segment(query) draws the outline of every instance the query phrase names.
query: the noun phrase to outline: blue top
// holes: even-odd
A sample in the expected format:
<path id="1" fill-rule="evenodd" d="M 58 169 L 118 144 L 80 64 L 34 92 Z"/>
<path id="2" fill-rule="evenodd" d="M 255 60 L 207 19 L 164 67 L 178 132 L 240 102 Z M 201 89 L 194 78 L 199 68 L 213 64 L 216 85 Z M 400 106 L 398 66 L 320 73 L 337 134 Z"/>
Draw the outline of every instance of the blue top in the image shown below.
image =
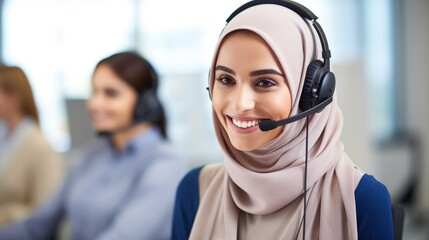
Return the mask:
<path id="1" fill-rule="evenodd" d="M 358 240 L 393 240 L 393 223 L 392 219 L 390 195 L 387 189 L 383 184 L 379 182 L 371 175 L 365 174 L 360 181 L 355 191 L 358 231 Z M 177 190 L 174 211 L 172 238 L 174 240 L 188 240 L 199 204 L 199 198 L 198 179 L 202 167 L 198 167 L 188 172 L 179 185 Z"/>
<path id="2" fill-rule="evenodd" d="M 175 190 L 183 174 L 181 163 L 158 131 L 152 128 L 138 136 L 129 143 L 123 151 L 118 152 L 113 149 L 110 142 L 105 138 L 99 139 L 84 149 L 81 156 L 81 161 L 72 171 L 56 194 L 31 216 L 18 224 L 0 230 L 0 240 L 18 239 L 23 240 L 29 239 L 40 240 L 54 239 L 60 219 L 65 218 L 69 223 L 71 239 L 78 240 L 114 240 L 148 239 L 152 240 L 165 239 L 170 239 Z"/>

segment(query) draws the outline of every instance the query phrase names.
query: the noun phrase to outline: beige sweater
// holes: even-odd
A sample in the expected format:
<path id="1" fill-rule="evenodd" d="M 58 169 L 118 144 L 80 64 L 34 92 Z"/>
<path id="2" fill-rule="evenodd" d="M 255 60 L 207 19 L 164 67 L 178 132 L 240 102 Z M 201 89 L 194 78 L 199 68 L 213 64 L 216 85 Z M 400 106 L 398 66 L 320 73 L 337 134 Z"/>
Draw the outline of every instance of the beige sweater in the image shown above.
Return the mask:
<path id="1" fill-rule="evenodd" d="M 59 153 L 54 152 L 36 125 L 32 125 L 5 163 L 0 172 L 0 226 L 9 224 L 23 218 L 29 214 L 46 199 L 52 194 L 62 180 L 63 174 L 63 162 Z"/>

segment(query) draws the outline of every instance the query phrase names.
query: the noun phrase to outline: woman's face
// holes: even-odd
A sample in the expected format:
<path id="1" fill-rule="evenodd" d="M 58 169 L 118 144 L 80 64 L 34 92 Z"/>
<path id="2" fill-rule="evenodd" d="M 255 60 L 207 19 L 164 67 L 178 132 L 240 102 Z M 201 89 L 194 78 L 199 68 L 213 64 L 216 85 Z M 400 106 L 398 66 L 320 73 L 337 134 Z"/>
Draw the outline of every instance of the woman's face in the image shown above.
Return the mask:
<path id="1" fill-rule="evenodd" d="M 0 87 L 0 119 L 2 119 L 7 118 L 7 117 L 10 113 L 15 112 L 18 108 L 17 97 L 12 94 L 8 93 L 2 89 Z"/>
<path id="2" fill-rule="evenodd" d="M 258 123 L 263 119 L 267 119 L 280 120 L 289 116 L 291 109 L 291 96 L 284 73 L 271 49 L 262 38 L 251 32 L 245 31 L 233 32 L 225 38 L 219 50 L 215 66 L 215 72 L 213 90 L 213 105 L 215 113 L 226 131 L 231 142 L 236 149 L 243 151 L 248 151 L 256 149 L 278 136 L 282 132 L 283 126 L 270 131 L 264 132 L 259 129 Z"/>
<path id="3" fill-rule="evenodd" d="M 127 126 L 132 122 L 133 114 L 138 95 L 126 82 L 117 76 L 109 66 L 105 65 L 100 65 L 95 71 L 92 78 L 92 95 L 87 103 L 87 107 L 92 117 L 92 122 L 93 128 L 97 131 L 114 131 Z"/>

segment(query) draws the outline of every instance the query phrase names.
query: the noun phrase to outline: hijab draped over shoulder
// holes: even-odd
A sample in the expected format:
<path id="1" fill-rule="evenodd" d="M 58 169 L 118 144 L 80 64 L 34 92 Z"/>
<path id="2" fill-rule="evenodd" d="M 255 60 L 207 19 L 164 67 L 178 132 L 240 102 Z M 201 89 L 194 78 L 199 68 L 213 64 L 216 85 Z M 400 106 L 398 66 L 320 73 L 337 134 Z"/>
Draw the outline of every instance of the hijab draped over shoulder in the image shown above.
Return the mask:
<path id="1" fill-rule="evenodd" d="M 190 239 L 302 239 L 303 210 L 304 173 L 306 130 L 305 119 L 288 124 L 279 136 L 257 149 L 246 152 L 235 149 L 231 143 L 217 116 L 213 113 L 213 120 L 217 138 L 224 152 L 224 172 L 215 175 L 202 196 Z M 309 117 L 307 198 L 306 239 L 357 239 L 357 226 L 354 191 L 362 175 L 356 168 L 344 151 L 340 138 L 342 127 L 342 115 L 334 95 L 334 101 L 321 112 Z M 289 9 L 281 6 L 270 4 L 264 4 L 251 7 L 238 14 L 226 25 L 220 36 L 216 46 L 211 68 L 214 70 L 219 49 L 224 38 L 232 32 L 242 30 L 254 32 L 262 38 L 276 55 L 286 77 L 292 99 L 291 117 L 299 113 L 299 101 L 305 78 L 306 68 L 313 59 L 320 59 L 321 51 L 319 39 L 310 22 Z M 214 75 L 212 70 L 209 86 L 213 87 Z"/>

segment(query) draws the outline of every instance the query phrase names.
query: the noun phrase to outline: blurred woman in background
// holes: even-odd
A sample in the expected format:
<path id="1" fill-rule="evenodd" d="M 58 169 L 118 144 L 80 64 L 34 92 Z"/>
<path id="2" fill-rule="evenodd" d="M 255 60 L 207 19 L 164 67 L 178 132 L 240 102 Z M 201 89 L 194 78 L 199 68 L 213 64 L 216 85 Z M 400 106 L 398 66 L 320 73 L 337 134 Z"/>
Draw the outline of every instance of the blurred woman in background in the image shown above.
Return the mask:
<path id="1" fill-rule="evenodd" d="M 39 122 L 38 113 L 30 84 L 23 70 L 17 67 L 0 66 L 0 119 L 3 123 L 3 129 L 0 134 L 0 225 L 7 225 L 23 218 L 31 212 L 52 193 L 62 179 L 63 171 L 63 165 L 59 154 L 53 151 L 51 147 L 42 134 L 38 126 Z"/>
<path id="2" fill-rule="evenodd" d="M 175 189 L 183 173 L 182 166 L 166 138 L 166 121 L 163 108 L 156 94 L 158 83 L 157 74 L 149 62 L 137 53 L 131 52 L 121 52 L 105 58 L 97 64 L 92 77 L 92 95 L 88 102 L 87 106 L 92 116 L 92 125 L 99 136 L 94 142 L 90 142 L 79 154 L 78 163 L 71 171 L 65 183 L 53 198 L 34 214 L 21 223 L 6 229 L 0 229 L 0 239 L 50 239 L 54 237 L 61 219 L 67 219 L 70 238 L 79 240 L 108 239 L 170 239 Z"/>

